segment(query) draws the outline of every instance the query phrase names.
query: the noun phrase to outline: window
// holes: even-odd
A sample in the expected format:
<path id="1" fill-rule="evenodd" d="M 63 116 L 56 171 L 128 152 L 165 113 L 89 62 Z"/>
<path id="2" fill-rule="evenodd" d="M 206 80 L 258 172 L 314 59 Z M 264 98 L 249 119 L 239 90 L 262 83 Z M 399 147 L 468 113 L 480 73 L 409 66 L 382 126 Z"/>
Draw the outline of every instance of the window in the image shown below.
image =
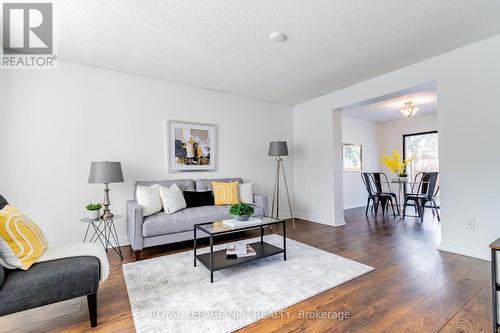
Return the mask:
<path id="1" fill-rule="evenodd" d="M 412 180 L 418 172 L 435 172 L 439 171 L 438 137 L 438 131 L 430 131 L 432 132 L 427 132 L 403 135 L 403 159 L 411 158 L 412 156 L 416 156 L 416 160 L 411 165 L 407 167 L 407 174 Z"/>
<path id="2" fill-rule="evenodd" d="M 362 146 L 358 144 L 343 144 L 343 171 L 362 171 Z"/>

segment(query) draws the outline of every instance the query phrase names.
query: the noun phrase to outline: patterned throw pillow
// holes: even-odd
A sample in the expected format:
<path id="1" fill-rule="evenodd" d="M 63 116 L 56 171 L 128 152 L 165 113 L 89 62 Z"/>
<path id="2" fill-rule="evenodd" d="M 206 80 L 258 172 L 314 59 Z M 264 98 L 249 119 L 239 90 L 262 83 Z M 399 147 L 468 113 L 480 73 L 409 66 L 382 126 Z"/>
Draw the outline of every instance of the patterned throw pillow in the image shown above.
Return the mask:
<path id="1" fill-rule="evenodd" d="M 239 182 L 212 182 L 212 185 L 214 196 L 215 205 L 233 205 L 239 203 Z"/>
<path id="2" fill-rule="evenodd" d="M 249 204 L 253 204 L 254 203 L 253 192 L 253 188 L 254 182 L 249 182 L 251 183 L 243 183 L 239 185 L 239 197 L 240 202 Z"/>
<path id="3" fill-rule="evenodd" d="M 186 202 L 184 198 L 183 194 L 178 185 L 174 183 L 170 188 L 165 187 L 160 185 L 160 196 L 163 207 L 165 213 L 172 214 L 182 209 L 186 208 Z"/>
<path id="4" fill-rule="evenodd" d="M 143 217 L 148 216 L 156 213 L 162 210 L 162 204 L 159 189 L 160 185 L 156 184 L 148 187 L 146 186 L 137 186 L 136 191 L 136 199 L 137 203 L 143 207 Z"/>
<path id="5" fill-rule="evenodd" d="M 7 268 L 18 268 L 24 270 L 29 269 L 33 264 L 43 253 L 48 246 L 48 242 L 45 236 L 39 227 L 34 223 L 25 215 L 21 213 L 18 209 L 10 205 L 6 205 L 0 212 L 0 262 Z"/>

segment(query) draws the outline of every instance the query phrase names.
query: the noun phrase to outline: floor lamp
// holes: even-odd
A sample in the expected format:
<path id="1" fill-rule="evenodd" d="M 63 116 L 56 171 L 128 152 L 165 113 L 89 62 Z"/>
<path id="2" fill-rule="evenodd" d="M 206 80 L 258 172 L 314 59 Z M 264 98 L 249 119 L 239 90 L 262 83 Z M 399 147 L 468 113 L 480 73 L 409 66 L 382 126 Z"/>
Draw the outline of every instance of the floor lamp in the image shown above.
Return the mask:
<path id="1" fill-rule="evenodd" d="M 271 217 L 274 217 L 274 210 L 276 206 L 276 218 L 280 219 L 279 218 L 279 206 L 280 184 L 280 172 L 282 173 L 290 212 L 293 225 L 295 229 L 295 224 L 291 205 L 290 200 L 285 171 L 283 164 L 282 156 L 288 156 L 288 150 L 286 141 L 274 141 L 270 142 L 269 149 L 269 156 L 276 156 L 276 169 L 275 182 L 273 196 L 271 213 Z"/>

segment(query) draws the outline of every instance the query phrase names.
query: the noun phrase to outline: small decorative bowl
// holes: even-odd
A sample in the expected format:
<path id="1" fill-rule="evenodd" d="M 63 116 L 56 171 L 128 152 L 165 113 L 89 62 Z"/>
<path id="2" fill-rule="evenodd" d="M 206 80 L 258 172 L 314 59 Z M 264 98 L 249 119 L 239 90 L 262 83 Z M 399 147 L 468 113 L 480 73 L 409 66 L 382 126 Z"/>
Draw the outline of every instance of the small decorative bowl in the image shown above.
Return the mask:
<path id="1" fill-rule="evenodd" d="M 233 219 L 234 218 L 239 221 L 247 221 L 250 217 L 250 215 L 244 215 L 236 216 L 238 215 L 233 215 Z"/>

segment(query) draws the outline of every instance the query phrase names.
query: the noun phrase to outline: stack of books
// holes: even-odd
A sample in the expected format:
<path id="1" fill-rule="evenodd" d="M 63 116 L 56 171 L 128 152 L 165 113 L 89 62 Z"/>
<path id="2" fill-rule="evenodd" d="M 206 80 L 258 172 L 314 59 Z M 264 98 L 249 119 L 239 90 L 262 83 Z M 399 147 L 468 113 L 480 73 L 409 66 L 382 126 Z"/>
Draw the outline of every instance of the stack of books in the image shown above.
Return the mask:
<path id="1" fill-rule="evenodd" d="M 226 252 L 226 256 L 229 258 L 236 258 L 254 256 L 256 255 L 256 251 L 249 245 L 247 244 L 238 243 L 234 244 L 228 245 Z"/>

